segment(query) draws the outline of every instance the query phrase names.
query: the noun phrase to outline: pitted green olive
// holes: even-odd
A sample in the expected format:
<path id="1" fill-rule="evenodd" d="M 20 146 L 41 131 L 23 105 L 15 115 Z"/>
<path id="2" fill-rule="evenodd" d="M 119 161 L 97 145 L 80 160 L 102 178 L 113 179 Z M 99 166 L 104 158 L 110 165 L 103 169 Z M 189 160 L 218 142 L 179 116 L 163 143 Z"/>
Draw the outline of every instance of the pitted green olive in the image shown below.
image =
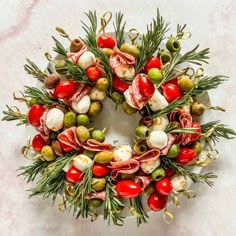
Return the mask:
<path id="1" fill-rule="evenodd" d="M 199 116 L 203 115 L 204 112 L 206 108 L 204 105 L 205 104 L 200 103 L 196 101 L 197 102 L 193 102 L 191 106 L 191 113 L 194 115 Z"/>
<path id="2" fill-rule="evenodd" d="M 134 108 L 128 105 L 129 104 L 125 101 L 122 102 L 122 107 L 124 112 L 129 115 L 132 115 L 138 111 Z"/>
<path id="3" fill-rule="evenodd" d="M 106 78 L 99 78 L 96 82 L 96 88 L 101 91 L 107 91 L 109 84 L 109 80 Z"/>
<path id="4" fill-rule="evenodd" d="M 55 67 L 56 71 L 60 74 L 65 74 L 67 70 L 66 67 L 66 62 L 63 60 L 58 60 L 55 65 Z"/>
<path id="5" fill-rule="evenodd" d="M 100 152 L 99 152 L 95 155 L 94 160 L 97 163 L 102 164 L 106 164 L 110 163 L 113 159 L 113 152 L 109 151 L 102 151 Z"/>
<path id="6" fill-rule="evenodd" d="M 132 180 L 136 177 L 134 176 L 136 175 L 132 174 L 121 173 L 120 175 L 121 179 L 128 179 Z"/>
<path id="7" fill-rule="evenodd" d="M 141 125 L 142 126 L 138 126 L 135 130 L 135 133 L 137 137 L 141 139 L 145 139 L 149 136 L 150 132 L 149 128 L 147 126 Z"/>
<path id="8" fill-rule="evenodd" d="M 161 61 L 161 64 L 164 65 L 168 63 L 172 60 L 172 57 L 170 51 L 166 49 L 161 49 L 160 51 L 159 49 L 158 55 Z"/>
<path id="9" fill-rule="evenodd" d="M 100 191 L 105 189 L 106 185 L 106 179 L 104 178 L 92 178 L 92 188 L 96 191 Z"/>
<path id="10" fill-rule="evenodd" d="M 112 92 L 111 97 L 113 101 L 117 104 L 122 104 L 122 103 L 124 99 L 124 95 L 120 93 L 115 91 L 116 92 Z"/>
<path id="11" fill-rule="evenodd" d="M 93 198 L 95 199 L 91 199 L 89 202 L 89 208 L 92 209 L 96 209 L 102 206 L 103 202 L 103 200 L 101 199 Z"/>
<path id="12" fill-rule="evenodd" d="M 148 149 L 147 145 L 145 141 L 141 141 L 137 143 L 136 143 L 133 148 L 135 153 L 138 155 L 140 155 L 146 152 Z"/>
<path id="13" fill-rule="evenodd" d="M 189 92 L 193 87 L 193 83 L 189 77 L 189 76 L 184 75 L 180 77 L 178 81 L 178 85 L 181 90 L 181 91 L 185 92 Z"/>
<path id="14" fill-rule="evenodd" d="M 56 156 L 51 146 L 47 145 L 46 145 L 41 149 L 41 153 L 43 157 L 46 161 L 52 161 L 56 159 Z"/>
<path id="15" fill-rule="evenodd" d="M 169 37 L 169 38 L 166 44 L 166 48 L 171 52 L 176 52 L 180 47 L 180 43 L 178 39 L 174 37 Z"/>
<path id="16" fill-rule="evenodd" d="M 71 127 L 75 126 L 76 124 L 76 114 L 74 112 L 70 111 L 68 113 L 67 111 L 64 115 L 64 126 L 68 128 Z"/>
<path id="17" fill-rule="evenodd" d="M 140 52 L 138 48 L 134 45 L 132 45 L 128 43 L 125 43 L 121 45 L 120 50 L 125 53 L 129 54 L 136 58 L 136 56 L 137 58 Z"/>
<path id="18" fill-rule="evenodd" d="M 83 44 L 81 40 L 76 38 L 77 39 L 73 39 L 71 42 L 70 49 L 71 52 L 76 52 L 80 51 L 83 46 Z"/>
<path id="19" fill-rule="evenodd" d="M 103 105 L 100 101 L 96 101 L 92 102 L 89 108 L 88 115 L 92 117 L 96 116 L 98 114 L 102 111 Z"/>
<path id="20" fill-rule="evenodd" d="M 86 127 L 82 126 L 78 126 L 76 129 L 76 132 L 77 136 L 81 142 L 85 142 L 86 141 L 90 138 L 90 134 L 88 129 Z"/>
<path id="21" fill-rule="evenodd" d="M 173 144 L 168 151 L 167 155 L 165 155 L 169 158 L 176 158 L 178 155 L 180 151 L 180 149 L 179 145 L 175 144 Z"/>
<path id="22" fill-rule="evenodd" d="M 114 51 L 112 49 L 108 48 L 103 48 L 101 49 L 104 54 L 109 58 L 110 58 L 110 57 L 113 53 Z"/>
<path id="23" fill-rule="evenodd" d="M 153 178 L 153 180 L 157 181 L 161 179 L 165 176 L 165 170 L 161 167 L 159 167 L 155 169 L 151 174 L 152 178 Z"/>

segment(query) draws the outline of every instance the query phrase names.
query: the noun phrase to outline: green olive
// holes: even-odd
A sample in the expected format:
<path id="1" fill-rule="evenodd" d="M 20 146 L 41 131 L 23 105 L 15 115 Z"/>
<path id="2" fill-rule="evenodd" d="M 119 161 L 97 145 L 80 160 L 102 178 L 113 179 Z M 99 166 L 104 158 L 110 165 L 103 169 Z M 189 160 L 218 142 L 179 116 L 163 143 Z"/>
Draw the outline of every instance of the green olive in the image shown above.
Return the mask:
<path id="1" fill-rule="evenodd" d="M 167 39 L 166 48 L 171 52 L 176 52 L 180 47 L 180 43 L 178 39 L 174 37 L 169 37 L 168 41 Z"/>
<path id="2" fill-rule="evenodd" d="M 109 84 L 109 80 L 106 78 L 99 78 L 96 82 L 96 88 L 101 91 L 107 91 Z"/>
<path id="3" fill-rule="evenodd" d="M 96 209 L 102 206 L 103 202 L 103 200 L 101 199 L 93 198 L 95 199 L 90 199 L 89 204 L 89 208 L 92 209 Z"/>
<path id="4" fill-rule="evenodd" d="M 159 51 L 158 55 L 161 61 L 161 64 L 164 65 L 170 62 L 171 62 L 172 58 L 171 53 L 170 54 L 169 50 L 165 49 L 163 49 Z"/>
<path id="5" fill-rule="evenodd" d="M 90 134 L 88 129 L 86 127 L 82 126 L 78 126 L 76 129 L 76 132 L 77 136 L 81 142 L 85 142 L 86 141 L 90 138 Z"/>
<path id="6" fill-rule="evenodd" d="M 169 158 L 176 158 L 178 155 L 180 151 L 180 149 L 179 145 L 175 144 L 173 144 L 168 151 L 167 155 L 165 155 Z"/>
<path id="7" fill-rule="evenodd" d="M 92 159 L 93 159 L 96 153 L 93 151 L 88 150 L 84 150 L 83 153 L 85 155 Z"/>
<path id="8" fill-rule="evenodd" d="M 112 49 L 108 48 L 102 48 L 102 51 L 109 59 L 110 57 L 113 53 L 114 51 Z"/>
<path id="9" fill-rule="evenodd" d="M 117 104 L 122 104 L 122 103 L 124 99 L 124 95 L 120 93 L 115 91 L 116 92 L 112 92 L 111 97 L 113 101 Z"/>
<path id="10" fill-rule="evenodd" d="M 51 146 L 47 145 L 46 145 L 41 149 L 41 153 L 43 157 L 46 161 L 52 161 L 56 159 L 56 156 Z"/>
<path id="11" fill-rule="evenodd" d="M 195 150 L 196 154 L 199 155 L 200 154 L 202 150 L 202 146 L 201 142 L 197 141 L 192 145 L 192 147 L 191 148 Z"/>
<path id="12" fill-rule="evenodd" d="M 103 131 L 99 130 L 93 130 L 91 134 L 91 137 L 96 140 L 100 142 L 104 142 L 105 138 L 105 135 Z"/>
<path id="13" fill-rule="evenodd" d="M 123 43 L 120 48 L 121 51 L 128 54 L 132 55 L 133 57 L 137 58 L 140 52 L 138 48 L 134 45 L 132 45 L 128 43 Z"/>
<path id="14" fill-rule="evenodd" d="M 204 104 L 197 102 L 193 102 L 191 106 L 191 113 L 194 115 L 199 116 L 203 115 L 204 112 L 206 107 L 205 108 Z"/>
<path id="15" fill-rule="evenodd" d="M 31 107 L 36 104 L 41 104 L 39 100 L 35 98 L 31 98 L 29 101 L 29 106 Z"/>
<path id="16" fill-rule="evenodd" d="M 148 72 L 148 76 L 151 81 L 153 84 L 157 84 L 161 83 L 162 79 L 163 81 L 163 76 L 161 70 L 160 70 L 156 68 L 151 68 Z"/>
<path id="17" fill-rule="evenodd" d="M 94 161 L 97 163 L 102 164 L 106 164 L 111 163 L 109 162 L 113 160 L 113 152 L 109 151 L 103 151 L 96 153 L 96 154 L 94 158 Z"/>
<path id="18" fill-rule="evenodd" d="M 157 181 L 161 179 L 165 176 L 165 170 L 161 167 L 159 167 L 155 169 L 151 174 L 152 178 L 153 178 L 153 180 Z"/>
<path id="19" fill-rule="evenodd" d="M 64 60 L 60 60 L 56 62 L 55 67 L 56 71 L 60 74 L 65 74 L 67 72 L 66 63 Z"/>
<path id="20" fill-rule="evenodd" d="M 144 139 L 148 138 L 148 137 L 150 133 L 150 131 L 148 127 L 143 125 L 139 126 L 135 129 L 135 135 L 140 139 Z"/>
<path id="21" fill-rule="evenodd" d="M 92 189 L 94 189 L 96 191 L 100 191 L 105 189 L 106 185 L 106 179 L 104 178 L 92 178 Z"/>
<path id="22" fill-rule="evenodd" d="M 180 77 L 178 81 L 178 85 L 181 90 L 181 91 L 185 92 L 189 92 L 193 87 L 193 83 L 190 78 L 189 76 L 184 75 Z"/>
<path id="23" fill-rule="evenodd" d="M 148 196 L 155 192 L 156 192 L 155 185 L 156 184 L 152 183 L 148 185 L 144 190 L 144 194 Z"/>
<path id="24" fill-rule="evenodd" d="M 77 121 L 77 125 L 79 126 L 83 125 L 81 126 L 85 126 L 89 124 L 89 119 L 87 115 L 83 114 L 79 114 L 79 116 L 78 114 L 76 119 Z"/>
<path id="25" fill-rule="evenodd" d="M 103 105 L 100 101 L 93 101 L 90 106 L 89 108 L 88 115 L 92 117 L 96 116 L 98 114 L 102 111 Z"/>
<path id="26" fill-rule="evenodd" d="M 134 176 L 136 175 L 132 174 L 121 173 L 120 175 L 121 179 L 128 179 L 132 180 L 136 177 Z"/>
<path id="27" fill-rule="evenodd" d="M 72 127 L 76 125 L 76 114 L 74 112 L 70 111 L 68 113 L 67 111 L 64 115 L 64 126 L 67 128 Z"/>
<path id="28" fill-rule="evenodd" d="M 148 149 L 147 145 L 145 141 L 141 141 L 137 143 L 136 143 L 133 148 L 135 153 L 138 155 L 140 155 L 146 152 Z"/>
<path id="29" fill-rule="evenodd" d="M 134 108 L 128 105 L 129 104 L 125 101 L 123 101 L 122 106 L 124 112 L 128 115 L 132 115 L 138 111 Z"/>
<path id="30" fill-rule="evenodd" d="M 76 52 L 80 51 L 83 46 L 83 44 L 81 40 L 76 38 L 77 39 L 73 39 L 71 42 L 70 49 L 71 52 Z"/>

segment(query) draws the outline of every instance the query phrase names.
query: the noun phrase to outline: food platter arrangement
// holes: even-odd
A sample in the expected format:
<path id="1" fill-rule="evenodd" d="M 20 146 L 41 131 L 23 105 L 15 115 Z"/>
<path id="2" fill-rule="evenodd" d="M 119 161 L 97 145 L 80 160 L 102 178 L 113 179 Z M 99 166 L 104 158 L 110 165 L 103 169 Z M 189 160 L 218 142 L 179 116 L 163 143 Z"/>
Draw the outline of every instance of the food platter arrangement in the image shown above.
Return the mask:
<path id="1" fill-rule="evenodd" d="M 96 12 L 87 12 L 88 22 L 81 22 L 86 36 L 73 39 L 64 29 L 57 27 L 58 34 L 69 41 L 68 46 L 63 46 L 59 40 L 52 36 L 55 45 L 53 49 L 57 54 L 54 59 L 49 53 L 44 53 L 48 63 L 46 70 L 40 69 L 35 63 L 28 59 L 24 67 L 26 72 L 38 81 L 34 87 L 25 86 L 23 91 L 13 92 L 14 99 L 27 105 L 27 113 L 21 112 L 17 106 L 8 106 L 2 119 L 7 121 L 18 120 L 18 125 L 26 125 L 28 137 L 27 142 L 22 149 L 22 155 L 31 160 L 30 165 L 19 167 L 19 175 L 24 177 L 27 182 L 34 181 L 35 186 L 30 189 L 30 197 L 37 196 L 62 200 L 58 209 L 71 211 L 76 217 L 90 218 L 93 222 L 99 215 L 116 225 L 123 225 L 125 217 L 132 216 L 137 218 L 137 224 L 147 223 L 148 213 L 162 211 L 166 222 L 171 224 L 175 217 L 168 207 L 171 202 L 179 208 L 179 197 L 182 195 L 189 199 L 197 196 L 189 187 L 191 183 L 205 183 L 210 186 L 214 185 L 213 179 L 217 177 L 214 173 L 201 173 L 201 169 L 211 164 L 219 156 L 214 144 L 221 138 L 231 139 L 236 135 L 235 131 L 215 120 L 210 110 L 225 111 L 223 107 L 211 105 L 207 91 L 218 88 L 228 77 L 221 75 L 208 76 L 204 74 L 203 64 L 209 61 L 209 48 L 199 50 L 199 44 L 185 53 L 181 46 L 192 34 L 186 31 L 186 26 L 178 25 L 175 35 L 168 34 L 169 26 L 158 11 L 144 34 L 139 34 L 135 28 L 127 30 L 123 12 L 116 13 L 113 22 L 114 32 L 108 34 L 105 30 L 112 19 L 112 12 L 107 12 L 98 20 Z M 108 134 L 114 125 L 117 131 Z M 126 130 L 121 136 L 119 129 Z"/>

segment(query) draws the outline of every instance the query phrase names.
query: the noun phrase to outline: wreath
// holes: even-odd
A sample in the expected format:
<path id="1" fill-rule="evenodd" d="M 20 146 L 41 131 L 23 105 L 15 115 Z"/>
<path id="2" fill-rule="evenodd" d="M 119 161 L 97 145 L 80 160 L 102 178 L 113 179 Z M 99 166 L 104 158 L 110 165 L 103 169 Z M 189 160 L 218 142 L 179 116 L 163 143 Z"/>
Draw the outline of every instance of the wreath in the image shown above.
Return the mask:
<path id="1" fill-rule="evenodd" d="M 147 32 L 141 36 L 135 28 L 126 33 L 125 27 L 126 23 L 121 12 L 115 14 L 113 34 L 106 33 L 105 29 L 112 17 L 111 11 L 106 13 L 101 17 L 101 30 L 97 30 L 98 23 L 96 12 L 89 11 L 87 15 L 89 23 L 81 22 L 86 37 L 71 39 L 63 28 L 56 28 L 60 35 L 70 41 L 70 45 L 67 49 L 54 37 L 55 46 L 53 50 L 58 54 L 54 60 L 49 53 L 44 53 L 49 62 L 46 70 L 42 70 L 34 63 L 28 59 L 23 69 L 40 82 L 34 87 L 25 86 L 24 92 L 14 92 L 14 99 L 27 104 L 28 112 L 24 114 L 15 106 L 7 106 L 2 121 L 20 120 L 18 125 L 25 125 L 36 128 L 37 134 L 28 140 L 22 149 L 22 155 L 32 160 L 31 165 L 19 167 L 20 174 L 28 183 L 37 179 L 35 186 L 30 189 L 30 197 L 41 196 L 55 201 L 58 195 L 62 200 L 59 209 L 72 211 L 75 216 L 86 218 L 91 215 L 93 222 L 99 214 L 105 219 L 117 225 L 122 225 L 124 218 L 128 215 L 127 211 L 137 218 L 137 224 L 146 223 L 150 211 L 157 212 L 163 210 L 165 219 L 168 223 L 174 221 L 174 215 L 166 208 L 171 201 L 178 207 L 180 194 L 188 198 L 196 197 L 195 193 L 188 188 L 191 182 L 207 184 L 213 186 L 213 179 L 217 177 L 214 173 L 201 174 L 200 169 L 209 165 L 219 155 L 213 145 L 221 138 L 231 139 L 236 135 L 235 131 L 215 120 L 202 124 L 201 117 L 207 109 L 225 111 L 221 106 L 205 106 L 201 100 L 208 90 L 215 89 L 228 79 L 223 75 L 205 76 L 202 63 L 208 63 L 210 49 L 199 50 L 199 45 L 184 53 L 181 46 L 183 41 L 192 35 L 185 31 L 186 26 L 177 25 L 176 35 L 168 35 L 169 26 L 158 12 L 154 19 L 147 27 Z M 139 112 L 140 118 L 134 131 L 134 143 L 125 143 L 121 145 L 113 145 L 106 139 L 106 127 L 94 128 L 96 117 L 103 109 L 103 101 L 109 99 L 114 102 L 114 110 L 109 111 L 114 113 L 119 106 L 129 116 Z"/>

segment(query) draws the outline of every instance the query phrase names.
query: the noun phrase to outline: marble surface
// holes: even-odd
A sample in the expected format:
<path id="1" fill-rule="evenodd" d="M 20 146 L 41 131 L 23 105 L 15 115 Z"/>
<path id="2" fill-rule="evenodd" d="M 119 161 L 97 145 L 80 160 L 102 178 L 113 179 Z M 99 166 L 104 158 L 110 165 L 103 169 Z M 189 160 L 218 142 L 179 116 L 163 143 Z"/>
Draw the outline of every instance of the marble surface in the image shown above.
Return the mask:
<path id="1" fill-rule="evenodd" d="M 206 73 L 210 75 L 219 74 L 227 74 L 231 79 L 218 89 L 210 93 L 213 105 L 223 105 L 228 113 L 216 113 L 216 119 L 220 119 L 231 127 L 236 129 L 235 108 L 236 101 L 235 88 L 236 69 L 235 65 L 236 43 L 236 0 L 200 0 L 160 1 L 150 0 L 146 1 L 136 0 L 129 3 L 125 0 L 113 1 L 43 0 L 0 0 L 0 63 L 1 67 L 0 74 L 0 110 L 5 109 L 5 104 L 14 105 L 15 103 L 11 96 L 14 91 L 22 89 L 24 85 L 34 85 L 35 81 L 25 74 L 23 67 L 26 58 L 30 58 L 40 66 L 45 67 L 44 51 L 52 52 L 53 43 L 50 36 L 56 35 L 55 26 L 60 26 L 66 29 L 72 37 L 83 35 L 80 20 L 85 20 L 85 11 L 96 9 L 99 16 L 107 10 L 114 12 L 120 10 L 125 13 L 128 28 L 136 27 L 141 33 L 155 14 L 157 5 L 165 19 L 171 22 L 171 26 L 175 28 L 176 23 L 188 24 L 188 28 L 192 33 L 192 38 L 185 43 L 189 49 L 199 43 L 203 47 L 211 47 L 210 65 L 206 66 Z M 236 174 L 236 162 L 234 150 L 236 144 L 235 140 L 229 141 L 222 141 L 217 147 L 221 154 L 219 159 L 208 170 L 213 171 L 219 176 L 213 188 L 200 184 L 192 187 L 197 193 L 198 197 L 190 201 L 182 199 L 180 209 L 174 211 L 177 220 L 169 226 L 162 221 L 162 214 L 154 214 L 150 215 L 149 223 L 137 229 L 135 220 L 131 219 L 127 220 L 124 227 L 120 228 L 115 226 L 107 227 L 107 222 L 99 220 L 92 224 L 87 220 L 76 220 L 69 214 L 59 212 L 57 206 L 52 207 L 49 200 L 42 201 L 38 198 L 28 199 L 26 190 L 30 187 L 21 178 L 17 178 L 16 168 L 28 162 L 20 157 L 20 149 L 25 143 L 25 127 L 15 127 L 13 123 L 0 122 L 1 137 L 0 148 L 0 197 L 0 236 L 50 236 L 101 235 L 105 236 L 112 235 L 118 236 L 123 235 L 135 236 L 142 235 L 164 235 L 187 236 L 191 235 L 218 236 L 225 235 L 232 236 L 236 234 L 235 214 L 236 208 L 236 186 L 235 182 Z"/>

